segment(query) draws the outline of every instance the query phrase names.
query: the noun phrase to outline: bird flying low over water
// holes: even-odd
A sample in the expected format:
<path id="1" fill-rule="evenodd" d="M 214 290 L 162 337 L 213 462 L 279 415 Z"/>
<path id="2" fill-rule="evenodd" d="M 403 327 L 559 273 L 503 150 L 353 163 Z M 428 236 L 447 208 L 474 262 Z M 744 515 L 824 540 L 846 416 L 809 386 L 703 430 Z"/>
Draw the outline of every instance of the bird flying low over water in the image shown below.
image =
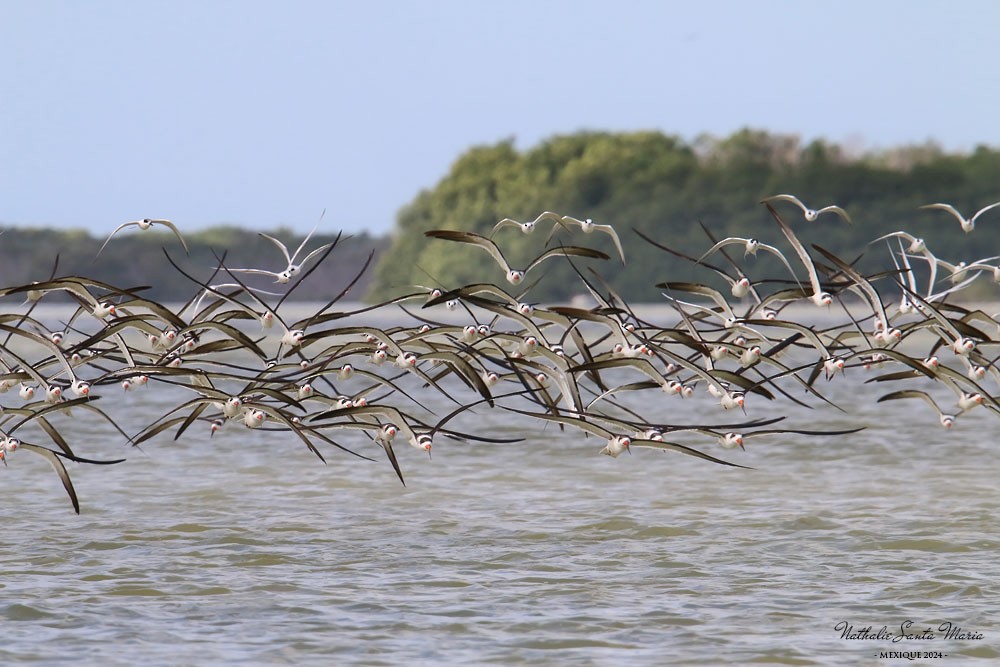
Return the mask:
<path id="1" fill-rule="evenodd" d="M 467 244 L 473 245 L 487 251 L 504 271 L 507 282 L 513 285 L 519 285 L 530 270 L 544 261 L 553 257 L 566 256 L 574 256 L 607 260 L 609 256 L 602 252 L 587 248 L 572 246 L 562 246 L 550 249 L 542 253 L 529 262 L 525 268 L 520 270 L 512 269 L 497 245 L 489 239 L 475 233 L 446 230 L 433 230 L 425 232 L 425 236 Z"/>
<path id="2" fill-rule="evenodd" d="M 924 401 L 930 405 L 933 410 L 938 416 L 940 425 L 944 428 L 948 429 L 952 428 L 959 416 L 967 410 L 964 408 L 953 414 L 947 414 L 942 410 L 934 399 L 926 391 L 910 389 L 898 391 L 887 394 L 878 399 L 879 402 L 910 398 L 916 398 Z"/>
<path id="3" fill-rule="evenodd" d="M 79 456 L 75 449 L 126 446 L 152 449 L 158 440 L 190 437 L 214 447 L 232 436 L 236 452 L 260 446 L 269 455 L 288 443 L 301 443 L 325 463 L 331 454 L 385 463 L 403 483 L 402 464 L 413 449 L 424 454 L 423 465 L 442 465 L 450 448 L 469 442 L 491 443 L 517 464 L 524 452 L 509 447 L 549 447 L 565 457 L 596 436 L 592 453 L 627 462 L 625 455 L 647 456 L 642 466 L 617 467 L 622 475 L 676 474 L 685 459 L 650 456 L 649 449 L 668 451 L 725 466 L 729 474 L 743 474 L 744 463 L 716 458 L 709 448 L 725 448 L 727 457 L 763 457 L 767 448 L 744 448 L 748 439 L 787 436 L 784 446 L 809 447 L 806 437 L 848 435 L 862 427 L 820 431 L 828 407 L 850 416 L 850 401 L 881 404 L 888 414 L 903 398 L 923 401 L 947 430 L 972 410 L 976 419 L 1000 417 L 1000 314 L 958 300 L 972 284 L 995 296 L 1000 276 L 999 257 L 936 259 L 922 239 L 901 229 L 879 237 L 887 246 L 866 245 L 865 261 L 801 240 L 823 229 L 792 229 L 773 207 L 789 201 L 811 222 L 825 212 L 851 219 L 836 205 L 812 211 L 791 195 L 776 195 L 763 202 L 776 223 L 766 240 L 719 234 L 703 224 L 708 240 L 688 255 L 637 229 L 642 240 L 686 263 L 692 274 L 674 276 L 655 259 L 645 274 L 628 275 L 665 307 L 648 311 L 630 306 L 602 263 L 584 267 L 573 258 L 609 260 L 605 252 L 576 246 L 546 248 L 523 268 L 514 268 L 494 240 L 469 231 L 432 230 L 427 237 L 481 248 L 503 272 L 504 278 L 464 286 L 437 280 L 385 301 L 352 308 L 339 304 L 367 270 L 371 254 L 345 284 L 325 285 L 327 302 L 293 314 L 287 298 L 335 253 L 340 237 L 304 255 L 316 226 L 292 252 L 274 236 L 262 235 L 283 257 L 280 267 L 230 269 L 220 253 L 212 276 L 196 276 L 162 252 L 192 292 L 179 309 L 149 298 L 143 287 L 121 287 L 83 276 L 51 275 L 0 289 L 0 298 L 24 307 L 0 311 L 0 471 L 31 474 L 18 452 L 30 451 L 49 460 L 78 511 L 67 462 L 104 465 L 121 459 L 115 454 Z M 606 233 L 625 262 L 617 232 L 609 226 L 546 211 L 530 223 L 503 218 L 492 232 L 515 226 L 526 234 L 545 221 L 554 232 Z M 543 270 L 527 281 L 526 273 L 553 257 L 566 257 L 558 292 L 545 290 Z M 800 428 L 780 426 L 782 406 L 816 410 Z M 286 287 L 267 292 L 244 285 L 241 274 L 267 275 Z M 487 428 L 546 431 L 528 444 Z M 70 302 L 65 314 L 41 316 L 32 309 L 59 299 Z M 745 260 L 763 250 L 781 261 L 750 262 L 731 257 L 730 247 L 742 248 Z M 570 304 L 546 304 L 548 294 L 576 295 Z M 942 390 L 955 396 L 955 408 L 948 408 L 935 397 Z M 727 415 L 714 425 L 694 416 L 702 413 Z M 771 411 L 761 419 L 747 417 L 749 408 Z M 831 382 L 831 399 L 823 395 L 821 375 Z M 142 229 L 169 221 L 126 222 Z M 871 387 L 867 396 L 842 384 Z M 803 299 L 824 309 L 794 307 Z M 1000 203 L 977 211 L 970 223 Z M 798 259 L 788 262 L 786 241 Z M 669 244 L 691 241 L 671 234 Z"/>

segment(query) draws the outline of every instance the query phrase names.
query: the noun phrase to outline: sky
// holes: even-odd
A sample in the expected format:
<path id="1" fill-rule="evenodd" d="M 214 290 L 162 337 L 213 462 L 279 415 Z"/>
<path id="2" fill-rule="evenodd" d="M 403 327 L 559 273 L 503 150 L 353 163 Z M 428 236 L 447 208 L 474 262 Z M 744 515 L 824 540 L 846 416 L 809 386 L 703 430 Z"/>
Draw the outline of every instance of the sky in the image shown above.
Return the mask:
<path id="1" fill-rule="evenodd" d="M 936 141 L 949 151 L 968 151 L 981 144 L 1000 147 L 999 3 L 988 0 L 956 2 L 839 0 L 835 2 L 767 1 L 520 1 L 433 0 L 402 2 L 172 0 L 168 2 L 0 0 L 0 226 L 78 227 L 101 235 L 134 218 L 169 218 L 185 231 L 225 223 L 266 230 L 284 226 L 306 232 L 320 220 L 323 231 L 389 233 L 400 208 L 437 183 L 465 149 L 510 138 L 524 151 L 555 135 L 587 130 L 658 130 L 690 141 L 704 132 L 721 137 L 746 127 L 873 148 Z"/>

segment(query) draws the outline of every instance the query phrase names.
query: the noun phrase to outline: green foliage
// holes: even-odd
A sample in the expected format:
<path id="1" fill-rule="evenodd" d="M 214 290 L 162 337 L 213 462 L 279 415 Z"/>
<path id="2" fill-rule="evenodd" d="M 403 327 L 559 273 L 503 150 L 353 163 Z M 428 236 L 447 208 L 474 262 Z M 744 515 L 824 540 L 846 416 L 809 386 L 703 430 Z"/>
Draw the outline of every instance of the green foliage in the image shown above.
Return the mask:
<path id="1" fill-rule="evenodd" d="M 221 272 L 212 277 L 219 258 L 224 256 L 226 266 L 233 268 L 260 268 L 275 271 L 283 271 L 286 263 L 278 248 L 255 232 L 232 226 L 211 228 L 185 235 L 191 253 L 187 257 L 173 233 L 131 228 L 116 234 L 98 258 L 97 254 L 104 240 L 81 230 L 7 228 L 0 238 L 0 284 L 14 286 L 47 279 L 53 272 L 60 276 L 81 275 L 125 287 L 149 286 L 143 294 L 152 299 L 168 302 L 184 302 L 199 292 L 198 286 L 180 275 L 168 262 L 164 250 L 186 271 L 201 280 L 210 280 L 213 284 L 233 282 L 233 278 Z M 350 238 L 344 235 L 327 260 L 291 295 L 293 300 L 327 301 L 344 289 L 360 272 L 370 253 L 382 251 L 388 240 L 363 234 Z M 283 293 L 286 288 L 274 285 L 271 278 L 239 273 L 239 278 L 251 286 Z M 369 269 L 345 299 L 361 301 L 373 275 Z M 294 251 L 304 238 L 285 229 L 270 233 Z M 300 255 L 299 260 L 312 250 L 335 240 L 336 234 L 315 234 Z"/>
<path id="2" fill-rule="evenodd" d="M 819 140 L 803 146 L 798 137 L 744 129 L 722 139 L 703 135 L 691 143 L 657 132 L 610 133 L 593 131 L 553 137 L 526 151 L 516 151 L 511 140 L 471 149 L 457 159 L 450 171 L 432 190 L 425 190 L 400 212 L 396 232 L 378 267 L 370 299 L 377 300 L 412 290 L 413 285 L 452 288 L 482 280 L 506 285 L 493 260 L 481 249 L 423 237 L 429 229 L 454 229 L 489 235 L 496 222 L 506 217 L 526 222 L 546 210 L 613 225 L 621 238 L 629 264 L 573 260 L 580 269 L 595 267 L 627 301 L 660 300 L 652 285 L 663 280 L 713 280 L 713 274 L 652 247 L 631 231 L 637 228 L 668 247 L 696 256 L 712 245 L 697 222 L 702 221 L 717 237 L 750 236 L 787 249 L 782 235 L 758 201 L 769 195 L 791 192 L 815 208 L 835 203 L 847 209 L 856 223 L 853 229 L 833 218 L 806 225 L 795 206 L 781 203 L 777 206 L 799 228 L 803 242 L 819 244 L 851 260 L 864 254 L 860 267 L 884 263 L 886 248 L 865 245 L 875 236 L 903 229 L 924 237 L 935 254 L 944 259 L 976 258 L 1000 252 L 1000 220 L 985 216 L 972 235 L 961 234 L 957 222 L 944 212 L 919 210 L 918 206 L 944 200 L 970 215 L 982 206 L 1000 199 L 1000 152 L 982 145 L 969 155 L 948 155 L 932 143 L 851 156 L 845 148 Z M 528 282 L 545 273 L 545 277 L 532 291 L 533 300 L 567 300 L 581 289 L 565 261 L 543 263 L 529 275 Z M 548 225 L 528 236 L 511 227 L 499 231 L 494 239 L 514 266 L 524 265 L 542 250 Z M 560 231 L 553 242 L 589 246 L 615 255 L 610 237 Z M 780 265 L 763 256 L 746 269 L 754 277 L 789 278 Z"/>

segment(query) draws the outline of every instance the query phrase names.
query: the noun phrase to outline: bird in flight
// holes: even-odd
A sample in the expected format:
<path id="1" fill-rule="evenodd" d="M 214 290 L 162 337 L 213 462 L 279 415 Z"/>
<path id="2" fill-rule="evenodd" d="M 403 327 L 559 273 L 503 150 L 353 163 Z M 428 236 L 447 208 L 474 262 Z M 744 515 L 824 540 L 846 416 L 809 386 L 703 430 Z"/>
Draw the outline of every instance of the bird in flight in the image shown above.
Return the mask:
<path id="1" fill-rule="evenodd" d="M 583 233 L 590 234 L 596 231 L 599 231 L 608 235 L 612 238 L 618 252 L 623 265 L 625 264 L 624 252 L 619 238 L 617 233 L 611 225 L 594 223 L 592 219 L 579 220 L 570 216 L 562 216 L 559 220 L 564 228 L 568 225 L 575 225 L 579 227 Z M 559 227 L 553 226 L 545 245 L 547 245 Z"/>
<path id="2" fill-rule="evenodd" d="M 497 245 L 487 238 L 476 233 L 446 230 L 432 230 L 424 233 L 428 237 L 453 241 L 475 245 L 487 251 L 504 271 L 507 281 L 514 286 L 521 283 L 528 272 L 543 261 L 552 257 L 569 255 L 600 259 L 610 259 L 605 253 L 587 248 L 572 246 L 565 246 L 549 249 L 533 259 L 523 270 L 512 269 Z"/>
<path id="3" fill-rule="evenodd" d="M 948 212 L 956 218 L 959 222 L 964 233 L 971 233 L 975 227 L 976 220 L 984 213 L 996 207 L 1000 206 L 1000 202 L 996 202 L 980 209 L 970 218 L 966 218 L 952 205 L 945 203 L 937 203 L 921 206 L 920 209 L 940 209 Z"/>
<path id="4" fill-rule="evenodd" d="M 187 254 L 189 253 L 187 244 L 174 223 L 169 220 L 163 219 L 153 219 L 147 218 L 145 219 L 127 222 L 120 225 L 109 235 L 99 250 L 95 258 L 100 255 L 113 237 L 120 231 L 130 226 L 136 226 L 141 230 L 147 230 L 152 226 L 157 225 L 166 227 L 172 231 L 178 239 Z"/>
<path id="5" fill-rule="evenodd" d="M 814 221 L 821 215 L 828 212 L 834 213 L 842 218 L 847 224 L 852 224 L 852 220 L 844 209 L 838 206 L 831 205 L 815 210 L 808 207 L 800 200 L 796 196 L 788 194 L 779 194 L 762 199 L 761 203 L 776 201 L 787 201 L 793 203 L 801 209 L 806 220 L 810 222 Z"/>
<path id="6" fill-rule="evenodd" d="M 275 283 L 282 284 L 287 284 L 293 277 L 297 276 L 308 262 L 339 242 L 341 234 L 332 242 L 319 247 L 308 254 L 300 261 L 296 263 L 298 256 L 318 227 L 318 222 L 296 249 L 294 253 L 290 255 L 286 246 L 279 240 L 265 233 L 259 233 L 260 236 L 272 242 L 282 254 L 287 264 L 283 270 L 276 272 L 260 269 L 247 268 L 235 269 L 227 269 L 231 272 L 270 276 L 275 279 Z"/>

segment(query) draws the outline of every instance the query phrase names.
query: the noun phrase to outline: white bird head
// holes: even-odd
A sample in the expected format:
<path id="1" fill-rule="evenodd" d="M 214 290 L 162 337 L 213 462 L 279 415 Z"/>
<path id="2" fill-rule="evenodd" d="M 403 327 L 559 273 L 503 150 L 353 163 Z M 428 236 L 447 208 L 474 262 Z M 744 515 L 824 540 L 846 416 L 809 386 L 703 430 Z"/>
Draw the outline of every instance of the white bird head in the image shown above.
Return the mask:
<path id="1" fill-rule="evenodd" d="M 243 420 L 245 425 L 249 428 L 256 428 L 262 425 L 265 420 L 265 414 L 261 409 L 252 408 L 245 411 Z"/>
<path id="2" fill-rule="evenodd" d="M 292 347 L 300 345 L 305 335 L 303 330 L 300 329 L 288 330 L 282 338 L 282 342 Z"/>
<path id="3" fill-rule="evenodd" d="M 720 441 L 720 444 L 727 449 L 732 449 L 738 446 L 740 448 L 745 450 L 743 443 L 743 438 L 742 434 L 734 432 L 729 432 L 724 435 Z"/>
<path id="4" fill-rule="evenodd" d="M 819 292 L 811 297 L 812 301 L 819 307 L 828 307 L 832 304 L 833 298 L 829 293 L 825 292 Z"/>
<path id="5" fill-rule="evenodd" d="M 741 298 L 745 296 L 749 293 L 750 283 L 749 278 L 743 277 L 734 282 L 731 288 L 731 292 L 734 297 Z"/>
<path id="6" fill-rule="evenodd" d="M 417 362 L 417 356 L 412 352 L 406 351 L 399 354 L 396 359 L 396 365 L 401 368 L 411 368 L 415 366 Z"/>
<path id="7" fill-rule="evenodd" d="M 976 344 L 973 339 L 965 337 L 959 339 L 952 345 L 952 349 L 955 354 L 962 356 L 966 356 L 976 349 Z"/>

